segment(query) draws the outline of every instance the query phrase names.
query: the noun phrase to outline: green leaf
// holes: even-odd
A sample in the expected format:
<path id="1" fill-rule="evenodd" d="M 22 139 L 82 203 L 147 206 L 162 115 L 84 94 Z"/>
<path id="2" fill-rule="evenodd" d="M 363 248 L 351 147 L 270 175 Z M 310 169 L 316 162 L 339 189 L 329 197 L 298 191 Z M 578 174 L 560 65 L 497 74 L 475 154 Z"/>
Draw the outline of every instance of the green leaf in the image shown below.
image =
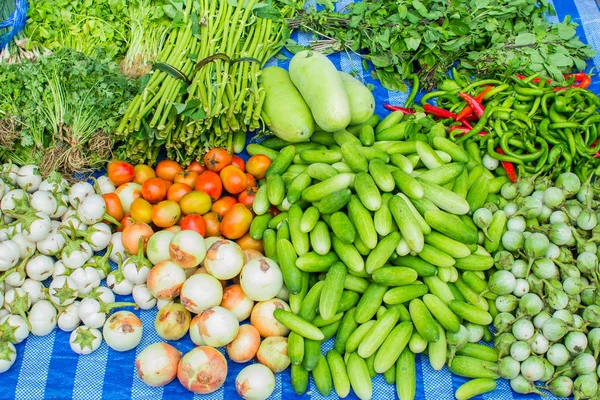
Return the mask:
<path id="1" fill-rule="evenodd" d="M 407 50 L 411 50 L 413 51 L 418 49 L 421 43 L 421 38 L 419 37 L 411 37 L 403 39 L 406 45 L 407 49 Z"/>
<path id="2" fill-rule="evenodd" d="M 414 8 L 421 16 L 425 18 L 429 18 L 429 13 L 427 9 L 420 0 L 413 0 L 412 3 L 412 4 Z"/>
<path id="3" fill-rule="evenodd" d="M 558 36 L 563 40 L 568 40 L 574 37 L 576 33 L 576 32 L 575 28 L 565 24 L 557 24 L 556 27 Z"/>
<path id="4" fill-rule="evenodd" d="M 174 78 L 182 81 L 189 85 L 191 82 L 189 78 L 182 72 L 178 69 L 166 63 L 159 62 L 152 64 L 152 70 L 158 70 L 167 74 Z"/>
<path id="5" fill-rule="evenodd" d="M 452 32 L 456 35 L 466 35 L 471 31 L 471 27 L 465 23 L 459 20 L 455 20 L 450 21 L 449 27 Z M 492 29 L 491 30 L 495 29 L 495 24 Z M 492 22 L 487 22 L 490 23 Z"/>
<path id="6" fill-rule="evenodd" d="M 569 57 L 562 54 L 551 54 L 548 58 L 548 62 L 552 65 L 556 67 L 562 68 L 563 67 L 569 67 L 573 65 L 573 60 Z"/>
<path id="7" fill-rule="evenodd" d="M 530 45 L 536 43 L 536 38 L 534 34 L 525 32 L 527 33 L 522 33 L 515 37 L 514 44 L 517 46 L 523 46 Z"/>

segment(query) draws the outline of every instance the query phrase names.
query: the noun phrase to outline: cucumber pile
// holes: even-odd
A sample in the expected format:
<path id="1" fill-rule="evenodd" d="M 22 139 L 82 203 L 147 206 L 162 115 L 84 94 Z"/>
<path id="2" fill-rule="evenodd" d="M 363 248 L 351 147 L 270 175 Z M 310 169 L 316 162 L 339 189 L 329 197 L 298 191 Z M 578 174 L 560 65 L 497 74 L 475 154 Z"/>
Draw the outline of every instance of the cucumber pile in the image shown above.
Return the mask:
<path id="1" fill-rule="evenodd" d="M 308 142 L 293 144 L 275 137 L 247 146 L 250 155 L 265 154 L 273 160 L 254 199 L 253 209 L 256 214 L 250 229 L 251 238 L 263 241 L 266 256 L 278 262 L 289 290 L 291 313 L 279 310 L 274 316 L 292 331 L 288 344 L 293 389 L 299 394 L 306 393 L 310 373 L 319 391 L 326 396 L 333 388 L 340 397 L 348 395 L 351 387 L 360 398 L 371 398 L 373 376 L 383 374 L 387 382 L 396 384 L 400 399 L 413 399 L 416 389 L 415 354 L 427 352 L 431 367 L 438 371 L 448 363 L 452 373 L 475 379 L 456 393 L 461 399 L 496 388 L 498 354 L 493 348 L 476 344 L 482 339 L 492 341 L 493 336 L 488 327 L 493 320 L 491 300 L 479 294 L 488 287 L 486 271 L 492 272 L 495 263 L 493 254 L 501 244 L 506 218 L 497 213 L 488 225 L 478 223 L 478 209 L 498 211 L 500 189 L 510 180 L 505 176 L 496 177 L 482 165 L 478 153 L 471 154 L 444 137 L 444 131 L 431 130 L 424 140 L 404 141 L 391 139 L 407 126 L 402 112 L 394 112 L 381 121 L 376 114 L 362 124 L 332 132 L 316 131 Z M 321 354 L 321 343 L 335 335 L 334 348 L 326 354 Z M 274 217 L 267 211 L 274 205 L 282 211 Z"/>

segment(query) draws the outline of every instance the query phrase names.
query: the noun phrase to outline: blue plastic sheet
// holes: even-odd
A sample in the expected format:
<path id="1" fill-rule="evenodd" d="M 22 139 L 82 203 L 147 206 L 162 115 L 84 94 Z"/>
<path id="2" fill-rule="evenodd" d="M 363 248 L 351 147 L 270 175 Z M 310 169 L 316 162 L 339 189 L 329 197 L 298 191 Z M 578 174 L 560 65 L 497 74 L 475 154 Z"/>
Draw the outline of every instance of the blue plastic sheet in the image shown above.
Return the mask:
<path id="1" fill-rule="evenodd" d="M 22 31 L 26 24 L 26 17 L 28 6 L 27 0 L 2 0 L 8 2 L 12 1 L 15 2 L 15 8 L 12 14 L 4 21 L 0 22 L 0 31 L 4 34 L 0 34 L 0 50 L 4 48 L 20 31 Z M 3 28 L 7 28 L 9 32 L 3 32 Z"/>
<path id="2" fill-rule="evenodd" d="M 69 349 L 69 333 L 57 330 L 44 337 L 31 337 L 17 346 L 18 356 L 16 363 L 8 372 L 0 375 L 0 399 L 94 399 L 205 399 L 226 400 L 238 398 L 235 388 L 235 379 L 240 370 L 249 364 L 237 364 L 229 361 L 227 380 L 221 389 L 209 395 L 196 395 L 188 391 L 176 380 L 165 387 L 155 388 L 147 386 L 137 377 L 134 364 L 137 354 L 150 344 L 161 341 L 154 328 L 156 310 L 135 312 L 143 322 L 144 332 L 141 344 L 136 349 L 123 353 L 116 352 L 104 344 L 92 354 L 79 357 Z M 433 371 L 424 355 L 417 355 L 417 399 L 454 399 L 454 392 L 466 379 L 452 375 L 446 367 L 440 371 Z M 600 50 L 600 8 L 594 0 L 558 0 L 554 2 L 560 21 L 568 14 L 578 23 L 577 34 L 584 40 Z M 371 78 L 368 71 L 363 70 L 361 59 L 355 55 L 343 53 L 329 57 L 338 68 L 347 72 L 357 71 L 364 82 L 375 85 L 376 112 L 383 117 L 389 113 L 381 106 L 386 103 L 402 105 L 408 94 L 384 90 L 379 83 Z M 271 399 L 322 399 L 311 380 L 308 392 L 302 396 L 295 395 L 291 389 L 289 370 L 276 375 L 276 387 Z M 506 380 L 498 380 L 497 390 L 475 398 L 488 400 L 543 399 L 537 395 L 520 395 L 513 392 Z M 396 399 L 395 387 L 386 383 L 379 374 L 374 380 L 373 399 Z M 184 354 L 195 347 L 187 335 L 182 340 L 170 343 Z M 600 79 L 594 78 L 591 89 L 600 94 Z M 310 41 L 310 35 L 300 35 L 295 38 L 303 45 Z M 600 67 L 600 53 L 589 63 L 590 67 Z M 350 0 L 343 0 L 336 4 L 336 8 L 340 9 L 348 4 Z M 323 352 L 332 348 L 332 339 L 323 345 Z M 288 62 L 281 62 L 274 59 L 268 64 L 286 66 Z M 126 301 L 131 301 L 131 297 L 116 296 Z M 338 398 L 333 392 L 327 399 Z M 357 399 L 352 392 L 348 398 Z"/>

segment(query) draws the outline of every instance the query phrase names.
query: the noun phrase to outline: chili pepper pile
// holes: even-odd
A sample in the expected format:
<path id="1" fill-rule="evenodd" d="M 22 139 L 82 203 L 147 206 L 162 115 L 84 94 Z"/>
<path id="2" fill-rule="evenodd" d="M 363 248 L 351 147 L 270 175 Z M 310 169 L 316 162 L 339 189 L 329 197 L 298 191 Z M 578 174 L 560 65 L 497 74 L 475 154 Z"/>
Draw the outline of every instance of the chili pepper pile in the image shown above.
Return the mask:
<path id="1" fill-rule="evenodd" d="M 586 90 L 592 80 L 584 73 L 565 75 L 565 82 L 559 86 L 552 81 L 534 76 L 526 77 L 519 74 L 504 81 L 487 79 L 469 83 L 456 79 L 443 82 L 438 91 L 425 94 L 421 99 L 422 107 L 407 108 L 385 105 L 387 109 L 411 114 L 420 111 L 444 122 L 449 132 L 449 137 L 459 143 L 474 143 L 491 157 L 501 162 L 507 174 L 514 182 L 517 178 L 517 168 L 520 175 L 557 175 L 566 171 L 574 171 L 582 181 L 587 181 L 592 174 L 600 175 L 600 145 L 598 141 L 600 128 L 600 99 L 593 92 Z M 436 98 L 436 105 L 431 105 L 427 101 Z"/>

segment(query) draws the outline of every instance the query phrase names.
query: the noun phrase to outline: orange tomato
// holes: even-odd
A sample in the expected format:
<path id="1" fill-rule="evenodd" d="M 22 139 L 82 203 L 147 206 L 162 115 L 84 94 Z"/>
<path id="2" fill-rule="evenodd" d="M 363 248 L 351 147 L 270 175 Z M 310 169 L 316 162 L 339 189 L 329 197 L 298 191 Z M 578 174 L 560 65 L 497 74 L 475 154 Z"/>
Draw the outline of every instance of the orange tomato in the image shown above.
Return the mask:
<path id="1" fill-rule="evenodd" d="M 258 189 L 257 187 L 249 187 L 251 188 L 247 188 L 238 195 L 238 202 L 245 205 L 248 209 L 252 210 L 253 201 Z"/>
<path id="2" fill-rule="evenodd" d="M 206 232 L 206 223 L 201 215 L 192 214 L 184 217 L 181 222 L 180 227 L 181 225 L 181 230 L 192 230 L 197 232 L 205 238 Z"/>
<path id="3" fill-rule="evenodd" d="M 156 176 L 158 177 L 172 182 L 174 178 L 175 174 L 183 170 L 181 166 L 177 162 L 170 160 L 162 160 L 157 164 L 156 169 Z"/>
<path id="4" fill-rule="evenodd" d="M 139 222 L 143 222 L 148 224 L 152 222 L 152 214 L 153 206 L 146 200 L 141 198 L 137 198 L 139 199 L 134 200 L 131 206 L 130 213 L 134 221 Z"/>
<path id="5" fill-rule="evenodd" d="M 211 211 L 216 213 L 223 217 L 228 210 L 235 204 L 238 202 L 235 198 L 228 196 L 224 196 L 212 204 Z"/>
<path id="6" fill-rule="evenodd" d="M 117 232 L 123 232 L 124 229 L 134 224 L 135 222 L 135 220 L 131 217 L 130 213 L 126 213 L 120 221 L 121 226 L 119 227 L 117 227 Z"/>
<path id="7" fill-rule="evenodd" d="M 144 164 L 140 164 L 135 166 L 134 170 L 135 170 L 134 182 L 139 184 L 143 184 L 148 179 L 156 177 L 156 174 L 154 170 L 149 166 Z"/>
<path id="8" fill-rule="evenodd" d="M 246 171 L 255 177 L 256 179 L 260 180 L 264 178 L 267 170 L 271 164 L 270 158 L 265 155 L 261 154 L 257 154 L 249 158 L 246 164 Z"/>
<path id="9" fill-rule="evenodd" d="M 247 184 L 246 188 L 258 187 L 256 178 L 252 175 L 246 172 L 245 174 L 247 179 Z"/>
<path id="10" fill-rule="evenodd" d="M 209 212 L 203 215 L 206 226 L 206 237 L 212 237 L 221 236 L 220 226 L 221 222 L 221 217 L 217 213 L 213 212 Z"/>
<path id="11" fill-rule="evenodd" d="M 236 166 L 242 170 L 244 173 L 245 171 L 245 163 L 243 159 L 241 157 L 237 156 L 234 156 L 233 155 L 231 164 Z"/>
<path id="12" fill-rule="evenodd" d="M 205 155 L 204 160 L 204 164 L 207 169 L 215 172 L 219 172 L 225 167 L 231 164 L 233 157 L 225 149 L 219 148 L 213 148 Z"/>
<path id="13" fill-rule="evenodd" d="M 206 169 L 207 168 L 198 162 L 199 161 L 194 160 L 186 169 L 186 171 L 194 171 L 198 173 L 199 174 L 205 171 Z"/>
<path id="14" fill-rule="evenodd" d="M 253 216 L 251 211 L 244 205 L 238 203 L 231 207 L 222 219 L 220 227 L 222 235 L 229 239 L 239 239 L 247 233 L 251 224 Z"/>
<path id="15" fill-rule="evenodd" d="M 199 175 L 199 173 L 195 171 L 183 171 L 176 174 L 175 174 L 173 183 L 182 183 L 187 185 L 191 188 L 193 188 L 197 179 Z"/>
<path id="16" fill-rule="evenodd" d="M 182 183 L 175 183 L 169 187 L 167 191 L 167 196 L 165 197 L 169 200 L 172 200 L 176 202 L 179 202 L 184 195 L 192 191 L 192 188 L 186 184 Z"/>
<path id="17" fill-rule="evenodd" d="M 263 241 L 261 240 L 255 240 L 250 237 L 249 233 L 248 233 L 236 240 L 236 243 L 244 250 L 254 250 L 259 252 L 262 253 L 264 252 Z"/>
<path id="18" fill-rule="evenodd" d="M 164 180 L 160 178 L 150 178 L 143 183 L 142 188 L 142 197 L 150 203 L 154 204 L 159 202 L 163 200 L 166 196 L 167 192 L 167 188 Z"/>
<path id="19" fill-rule="evenodd" d="M 200 191 L 204 191 L 210 196 L 213 201 L 215 201 L 221 197 L 222 192 L 223 188 L 223 184 L 219 176 L 216 172 L 212 171 L 206 171 L 201 173 L 196 181 L 195 186 L 195 190 Z"/>
<path id="20" fill-rule="evenodd" d="M 175 225 L 178 221 L 181 215 L 181 210 L 179 204 L 171 200 L 164 200 L 154 206 L 152 210 L 152 222 L 158 227 L 163 228 L 167 228 Z"/>
<path id="21" fill-rule="evenodd" d="M 135 170 L 132 164 L 121 161 L 115 161 L 108 164 L 107 170 L 108 176 L 110 181 L 117 187 L 125 183 L 132 182 L 134 178 L 135 174 Z"/>
<path id="22" fill-rule="evenodd" d="M 183 196 L 179 202 L 182 211 L 185 215 L 196 214 L 202 215 L 210 211 L 212 205 L 212 201 L 210 197 L 206 192 L 202 191 L 191 191 Z"/>
<path id="23" fill-rule="evenodd" d="M 166 180 L 163 179 L 163 183 L 164 183 L 167 190 L 168 192 L 168 190 L 173 184 L 173 182 Z"/>
<path id="24" fill-rule="evenodd" d="M 107 193 L 102 195 L 106 205 L 106 213 L 112 217 L 119 222 L 122 218 L 123 220 L 124 212 L 123 207 L 119 197 L 116 193 Z"/>
<path id="25" fill-rule="evenodd" d="M 226 191 L 232 194 L 237 194 L 241 192 L 246 188 L 247 184 L 247 179 L 244 172 L 236 166 L 231 165 L 226 167 L 221 170 L 220 175 L 224 187 Z"/>

